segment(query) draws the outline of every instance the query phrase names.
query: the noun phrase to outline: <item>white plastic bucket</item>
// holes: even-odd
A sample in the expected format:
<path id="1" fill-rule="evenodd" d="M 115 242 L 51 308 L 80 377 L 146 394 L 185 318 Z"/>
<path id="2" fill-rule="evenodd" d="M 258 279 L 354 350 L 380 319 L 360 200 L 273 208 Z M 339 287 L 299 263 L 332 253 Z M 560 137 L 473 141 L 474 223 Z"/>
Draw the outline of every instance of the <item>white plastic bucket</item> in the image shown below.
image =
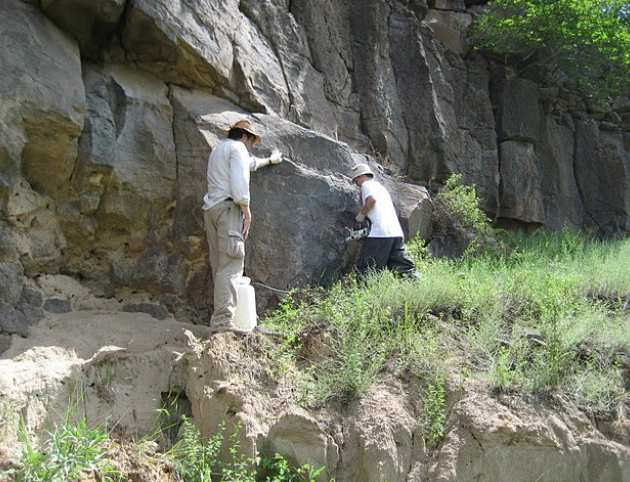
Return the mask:
<path id="1" fill-rule="evenodd" d="M 237 293 L 237 305 L 234 320 L 234 324 L 239 328 L 243 330 L 253 330 L 257 324 L 257 319 L 255 293 L 254 289 L 250 283 L 250 278 L 243 276 L 238 284 Z"/>

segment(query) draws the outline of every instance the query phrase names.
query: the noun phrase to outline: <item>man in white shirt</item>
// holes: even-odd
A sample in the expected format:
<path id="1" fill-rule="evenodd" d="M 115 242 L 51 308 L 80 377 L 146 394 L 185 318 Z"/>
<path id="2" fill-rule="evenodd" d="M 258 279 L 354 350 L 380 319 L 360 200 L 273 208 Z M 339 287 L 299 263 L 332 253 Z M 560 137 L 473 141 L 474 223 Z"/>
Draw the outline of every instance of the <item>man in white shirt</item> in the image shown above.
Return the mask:
<path id="1" fill-rule="evenodd" d="M 282 162 L 282 155 L 275 149 L 270 157 L 262 159 L 251 156 L 249 151 L 262 140 L 249 120 L 240 120 L 229 129 L 228 138 L 218 143 L 211 152 L 208 161 L 207 174 L 208 190 L 203 199 L 204 222 L 208 241 L 210 262 L 214 284 L 214 309 L 210 323 L 211 331 L 240 331 L 233 322 L 237 301 L 237 286 L 243 274 L 245 251 L 245 241 L 248 237 L 251 221 L 249 180 L 250 172 L 265 166 Z"/>
<path id="2" fill-rule="evenodd" d="M 360 187 L 362 206 L 356 217 L 356 222 L 364 222 L 367 217 L 371 223 L 371 227 L 368 237 L 363 242 L 357 264 L 357 268 L 360 273 L 364 273 L 370 270 L 380 270 L 388 268 L 405 276 L 417 277 L 415 265 L 406 252 L 404 245 L 404 236 L 391 198 L 386 188 L 374 179 L 374 173 L 367 164 L 359 164 L 353 168 L 352 175 L 353 182 Z"/>

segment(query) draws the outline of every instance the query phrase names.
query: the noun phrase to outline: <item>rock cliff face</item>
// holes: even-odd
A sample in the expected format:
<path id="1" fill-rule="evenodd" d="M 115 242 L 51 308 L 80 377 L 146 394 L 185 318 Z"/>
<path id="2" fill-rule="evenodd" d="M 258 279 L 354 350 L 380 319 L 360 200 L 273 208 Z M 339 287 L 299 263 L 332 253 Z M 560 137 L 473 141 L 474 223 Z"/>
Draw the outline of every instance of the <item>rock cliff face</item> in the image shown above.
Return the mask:
<path id="1" fill-rule="evenodd" d="M 180 319 L 207 320 L 210 283 L 200 207 L 208 153 L 231 121 L 251 114 L 264 136 L 259 156 L 276 146 L 287 154 L 288 163 L 256 173 L 252 179 L 254 225 L 245 268 L 253 279 L 281 289 L 331 279 L 346 268 L 349 258 L 342 231 L 352 220 L 359 200 L 346 174 L 355 162 L 378 164 L 400 207 L 404 224 L 414 232 L 426 223 L 428 193 L 453 172 L 463 172 L 465 181 L 475 183 L 490 215 L 507 221 L 552 227 L 594 228 L 607 233 L 630 230 L 630 101 L 622 98 L 603 106 L 557 87 L 547 87 L 493 63 L 469 47 L 466 34 L 480 2 L 457 0 L 105 0 L 3 0 L 0 4 L 0 274 L 10 288 L 0 287 L 0 331 L 23 334 L 45 312 L 94 307 L 94 300 L 110 299 L 122 309 L 174 315 Z M 269 298 L 261 291 L 261 304 Z"/>

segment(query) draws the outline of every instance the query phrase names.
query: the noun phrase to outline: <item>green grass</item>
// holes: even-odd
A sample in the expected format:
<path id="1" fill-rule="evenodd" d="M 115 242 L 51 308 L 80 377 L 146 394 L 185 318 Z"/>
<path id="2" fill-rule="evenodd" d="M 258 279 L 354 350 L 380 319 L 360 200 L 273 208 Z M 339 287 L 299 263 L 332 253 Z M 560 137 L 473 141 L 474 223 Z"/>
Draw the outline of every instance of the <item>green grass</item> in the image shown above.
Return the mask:
<path id="1" fill-rule="evenodd" d="M 109 435 L 100 428 L 89 428 L 85 417 L 72 418 L 66 417 L 62 424 L 56 426 L 54 430 L 50 432 L 44 442 L 39 446 L 27 432 L 23 425 L 20 430 L 20 441 L 22 445 L 22 454 L 17 469 L 10 475 L 18 482 L 62 482 L 79 479 L 81 475 L 90 473 L 97 474 L 101 481 L 112 481 L 121 480 L 120 476 L 111 463 L 107 458 L 107 448 L 109 444 Z"/>
<path id="2" fill-rule="evenodd" d="M 630 240 L 602 241 L 574 232 L 551 233 L 542 230 L 530 235 L 515 233 L 502 235 L 499 250 L 458 260 L 430 259 L 418 241 L 410 243 L 422 276 L 420 280 L 402 280 L 387 272 L 374 274 L 361 283 L 350 277 L 334 285 L 328 292 L 306 297 L 300 302 L 295 302 L 296 294 L 266 321 L 286 336 L 280 345 L 284 373 L 292 363 L 300 380 L 302 402 L 309 406 L 318 406 L 335 400 L 345 402 L 361 395 L 388 372 L 399 373 L 408 370 L 431 381 L 446 367 L 470 370 L 472 377 L 487 381 L 494 390 L 546 395 L 556 394 L 568 397 L 585 409 L 609 413 L 627 396 L 616 360 L 619 355 L 630 351 Z M 315 325 L 326 332 L 327 357 L 310 361 L 302 357 L 303 347 Z"/>

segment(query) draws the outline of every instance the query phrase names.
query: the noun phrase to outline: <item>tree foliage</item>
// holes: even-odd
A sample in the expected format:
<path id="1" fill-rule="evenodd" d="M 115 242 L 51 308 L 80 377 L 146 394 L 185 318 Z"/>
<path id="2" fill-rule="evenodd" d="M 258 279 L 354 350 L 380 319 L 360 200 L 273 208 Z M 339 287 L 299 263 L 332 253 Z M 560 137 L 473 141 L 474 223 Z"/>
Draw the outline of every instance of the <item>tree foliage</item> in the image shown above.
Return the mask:
<path id="1" fill-rule="evenodd" d="M 610 95 L 626 91 L 630 85 L 630 1 L 616 0 L 496 0 L 490 4 L 478 19 L 473 33 L 477 47 L 517 60 L 518 69 L 528 69 L 533 65 L 545 65 L 555 80 L 569 81 L 582 91 Z"/>

